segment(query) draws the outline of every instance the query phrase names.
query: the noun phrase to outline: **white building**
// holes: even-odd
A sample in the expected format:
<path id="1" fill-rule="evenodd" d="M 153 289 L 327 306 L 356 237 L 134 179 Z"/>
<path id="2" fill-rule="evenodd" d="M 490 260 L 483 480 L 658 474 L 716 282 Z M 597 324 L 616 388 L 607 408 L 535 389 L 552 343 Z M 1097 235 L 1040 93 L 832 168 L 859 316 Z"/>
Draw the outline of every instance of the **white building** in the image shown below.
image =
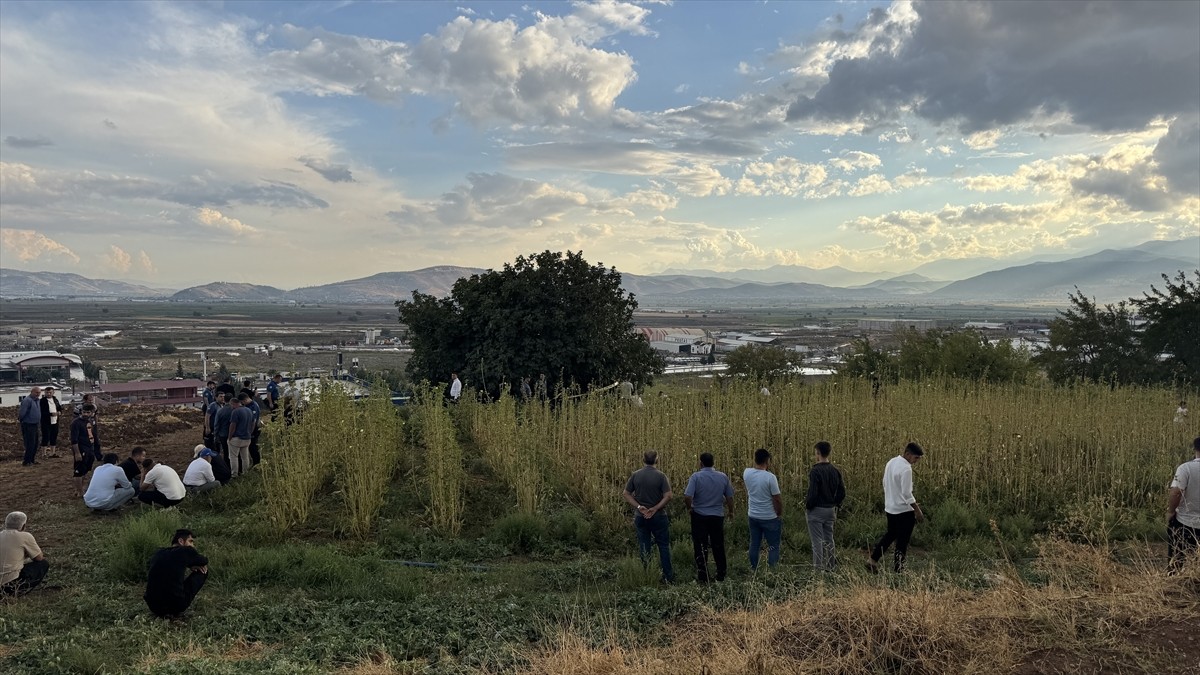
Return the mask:
<path id="1" fill-rule="evenodd" d="M 85 377 L 82 367 L 82 359 L 74 354 L 64 354 L 54 351 L 15 351 L 13 352 L 0 352 L 0 380 L 7 381 L 20 381 L 26 371 L 37 369 L 43 369 L 61 372 L 64 379 L 84 381 Z"/>

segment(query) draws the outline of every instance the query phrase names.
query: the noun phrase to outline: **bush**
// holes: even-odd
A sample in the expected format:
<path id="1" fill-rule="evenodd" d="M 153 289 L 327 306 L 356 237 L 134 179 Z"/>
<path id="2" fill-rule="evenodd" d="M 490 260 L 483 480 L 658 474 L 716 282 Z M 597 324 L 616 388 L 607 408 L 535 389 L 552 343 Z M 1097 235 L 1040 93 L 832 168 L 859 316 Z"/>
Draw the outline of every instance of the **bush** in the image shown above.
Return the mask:
<path id="1" fill-rule="evenodd" d="M 165 340 L 158 345 L 157 350 L 160 354 L 171 354 L 176 353 L 177 349 L 170 340 Z"/>
<path id="2" fill-rule="evenodd" d="M 495 540 L 508 548 L 513 552 L 519 554 L 527 554 L 541 547 L 546 537 L 546 523 L 541 517 L 522 513 L 514 513 L 502 518 L 495 523 L 492 530 L 492 535 Z"/>
<path id="3" fill-rule="evenodd" d="M 569 509 L 560 512 L 553 517 L 550 523 L 550 536 L 555 540 L 565 545 L 577 547 L 582 549 L 587 547 L 592 538 L 593 530 L 593 524 L 584 513 L 577 509 Z"/>
<path id="4" fill-rule="evenodd" d="M 929 515 L 932 528 L 940 537 L 947 538 L 970 534 L 980 531 L 987 524 L 977 515 L 977 511 L 954 499 L 947 499 L 937 506 Z"/>
<path id="5" fill-rule="evenodd" d="M 170 546 L 173 533 L 182 527 L 179 511 L 156 510 L 146 512 L 137 516 L 126 518 L 115 530 L 108 539 L 106 566 L 112 576 L 122 581 L 138 583 L 145 582 L 150 558 L 160 548 Z"/>

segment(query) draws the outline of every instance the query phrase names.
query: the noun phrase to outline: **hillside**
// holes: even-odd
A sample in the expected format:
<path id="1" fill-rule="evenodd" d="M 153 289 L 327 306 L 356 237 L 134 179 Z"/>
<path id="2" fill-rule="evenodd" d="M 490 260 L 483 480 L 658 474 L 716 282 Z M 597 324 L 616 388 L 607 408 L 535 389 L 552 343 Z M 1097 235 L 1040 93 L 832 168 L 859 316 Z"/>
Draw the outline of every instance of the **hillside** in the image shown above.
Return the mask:
<path id="1" fill-rule="evenodd" d="M 278 301 L 284 299 L 285 292 L 275 287 L 245 283 L 223 282 L 215 282 L 208 284 L 189 288 L 180 291 L 171 296 L 170 300 L 183 301 L 229 301 L 233 300 L 252 301 Z"/>
<path id="2" fill-rule="evenodd" d="M 9 269 L 0 269 L 0 297 L 14 298 L 33 297 L 52 297 L 97 296 L 128 298 L 144 298 L 164 296 L 171 292 L 127 282 L 102 279 L 92 279 L 71 273 L 41 272 L 31 272 Z"/>
<path id="3" fill-rule="evenodd" d="M 303 302 L 319 303 L 336 302 L 387 303 L 409 298 L 414 290 L 437 296 L 446 296 L 458 279 L 482 272 L 482 269 L 451 266 L 436 266 L 408 272 L 385 272 L 362 278 L 317 286 L 298 288 L 286 294 L 287 299 Z"/>

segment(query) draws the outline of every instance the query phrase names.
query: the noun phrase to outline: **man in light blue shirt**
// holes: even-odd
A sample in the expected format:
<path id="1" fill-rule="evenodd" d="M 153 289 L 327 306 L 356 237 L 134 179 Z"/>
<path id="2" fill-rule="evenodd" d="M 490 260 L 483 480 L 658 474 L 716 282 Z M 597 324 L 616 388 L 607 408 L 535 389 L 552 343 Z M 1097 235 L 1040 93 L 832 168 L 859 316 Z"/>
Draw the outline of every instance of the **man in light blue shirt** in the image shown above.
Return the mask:
<path id="1" fill-rule="evenodd" d="M 89 486 L 83 498 L 85 505 L 97 511 L 112 511 L 117 509 L 133 498 L 135 492 L 123 469 L 117 465 L 118 457 L 115 453 L 106 453 L 102 459 L 102 464 L 94 470 Z"/>
<path id="2" fill-rule="evenodd" d="M 748 515 L 750 534 L 749 560 L 752 569 L 757 570 L 762 540 L 766 538 L 768 546 L 768 565 L 773 568 L 779 563 L 783 508 L 780 488 L 776 476 L 768 470 L 771 456 L 768 450 L 761 448 L 755 451 L 755 467 L 744 469 L 743 480 L 747 490 L 748 502 Z"/>
<path id="3" fill-rule="evenodd" d="M 725 581 L 727 566 L 723 527 L 726 513 L 733 514 L 733 488 L 727 475 L 714 469 L 714 456 L 708 452 L 699 456 L 700 468 L 689 479 L 684 498 L 691 516 L 692 536 L 697 572 L 697 582 L 708 583 L 707 557 L 711 549 L 716 567 L 716 581 Z"/>

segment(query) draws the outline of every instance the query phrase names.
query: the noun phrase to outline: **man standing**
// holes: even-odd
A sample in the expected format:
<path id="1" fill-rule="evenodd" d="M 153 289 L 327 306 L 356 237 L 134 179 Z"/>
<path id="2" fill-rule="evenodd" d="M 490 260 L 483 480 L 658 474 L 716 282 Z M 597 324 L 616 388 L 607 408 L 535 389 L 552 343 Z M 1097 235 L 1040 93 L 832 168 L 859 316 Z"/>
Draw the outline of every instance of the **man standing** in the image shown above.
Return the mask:
<path id="1" fill-rule="evenodd" d="M 924 515 L 912 492 L 912 468 L 923 456 L 923 450 L 917 443 L 908 443 L 902 455 L 892 458 L 885 467 L 883 482 L 887 531 L 872 549 L 867 565 L 870 571 L 877 572 L 879 560 L 890 546 L 895 542 L 894 571 L 898 573 L 903 571 L 908 546 L 915 524 L 924 520 Z"/>
<path id="2" fill-rule="evenodd" d="M 461 395 L 462 388 L 462 384 L 456 373 L 452 373 L 449 394 L 451 401 L 457 403 Z"/>
<path id="3" fill-rule="evenodd" d="M 760 559 L 761 541 L 766 538 L 768 548 L 768 565 L 773 568 L 778 564 L 781 552 L 782 517 L 783 507 L 780 488 L 776 476 L 769 471 L 771 456 L 768 450 L 761 448 L 755 451 L 754 460 L 756 466 L 744 469 L 743 480 L 746 487 L 748 499 L 748 515 L 750 535 L 749 560 L 752 569 L 757 570 Z"/>
<path id="4" fill-rule="evenodd" d="M 41 421 L 41 445 L 43 449 L 43 456 L 47 458 L 58 458 L 57 445 L 57 440 L 59 428 L 59 418 L 62 411 L 62 405 L 55 395 L 55 390 L 52 386 L 48 386 L 43 390 L 43 395 L 39 402 Z"/>
<path id="5" fill-rule="evenodd" d="M 217 401 L 218 407 L 213 414 L 213 449 L 222 454 L 227 464 L 231 464 L 229 456 L 228 439 L 229 426 L 232 413 L 231 401 L 222 391 L 218 396 Z"/>
<path id="6" fill-rule="evenodd" d="M 268 408 L 272 413 L 272 419 L 274 419 L 274 415 L 280 403 L 280 393 L 279 384 L 282 380 L 282 375 L 279 373 L 275 373 L 268 382 L 267 387 L 267 402 Z"/>
<path id="7" fill-rule="evenodd" d="M 1182 464 L 1176 469 L 1169 493 L 1167 514 L 1169 570 L 1178 571 L 1183 565 L 1188 553 L 1194 553 L 1200 546 L 1200 436 L 1193 440 L 1194 459 Z"/>
<path id="8" fill-rule="evenodd" d="M 18 595 L 28 592 L 41 583 L 48 571 L 49 565 L 44 555 L 32 534 L 24 531 L 27 523 L 26 513 L 15 511 L 6 515 L 3 530 L 0 530 L 0 595 Z"/>
<path id="9" fill-rule="evenodd" d="M 833 571 L 836 565 L 834 537 L 833 533 L 836 509 L 840 507 L 845 497 L 845 490 L 841 472 L 830 462 L 831 446 L 827 441 L 820 441 L 814 446 L 816 462 L 810 470 L 808 491 L 806 497 L 806 516 L 812 545 L 814 568 L 819 571 Z"/>
<path id="10" fill-rule="evenodd" d="M 672 497 L 669 481 L 665 475 L 656 468 L 657 456 L 656 451 L 646 451 L 644 455 L 644 466 L 632 474 L 623 492 L 623 497 L 636 511 L 634 521 L 642 563 L 648 564 L 652 538 L 659 551 L 663 582 L 672 583 L 674 578 L 670 554 L 669 525 L 667 514 L 662 510 Z"/>
<path id="11" fill-rule="evenodd" d="M 114 511 L 133 498 L 135 492 L 124 471 L 117 465 L 118 457 L 115 453 L 108 453 L 103 456 L 101 465 L 96 468 L 83 499 L 85 505 L 96 511 Z"/>
<path id="12" fill-rule="evenodd" d="M 527 402 L 532 398 L 533 394 L 528 375 L 521 378 L 520 387 L 520 394 L 522 402 Z"/>
<path id="13" fill-rule="evenodd" d="M 177 473 L 171 467 L 157 462 L 150 458 L 143 460 L 144 475 L 141 484 L 141 489 L 138 495 L 139 500 L 147 504 L 158 504 L 166 508 L 173 507 L 182 502 L 186 494 L 186 489 Z"/>
<path id="14" fill-rule="evenodd" d="M 699 458 L 700 469 L 690 477 L 685 492 L 684 500 L 691 516 L 691 528 L 698 583 L 707 583 L 709 579 L 707 564 L 708 553 L 711 549 L 716 569 L 716 581 L 725 581 L 727 564 L 724 536 L 724 525 L 726 514 L 733 515 L 733 488 L 727 475 L 714 469 L 714 456 L 709 453 L 702 453 Z"/>
<path id="15" fill-rule="evenodd" d="M 216 391 L 216 383 L 212 380 L 207 380 L 205 388 L 203 392 L 204 404 L 205 410 L 215 401 Z"/>
<path id="16" fill-rule="evenodd" d="M 249 448 L 253 431 L 253 413 L 247 405 L 248 397 L 242 393 L 242 398 L 236 399 L 231 406 L 230 421 L 228 431 L 229 461 L 232 477 L 238 477 L 248 472 L 250 468 L 250 459 Z"/>
<path id="17" fill-rule="evenodd" d="M 227 401 L 232 401 L 236 394 L 236 390 L 232 382 L 232 376 L 226 375 L 222 380 L 221 384 L 216 387 L 215 392 L 220 393 L 225 393 Z"/>
<path id="18" fill-rule="evenodd" d="M 152 613 L 159 617 L 168 618 L 178 617 L 186 611 L 206 581 L 208 572 L 207 559 L 194 549 L 194 534 L 189 530 L 181 529 L 173 533 L 171 547 L 160 549 L 151 557 L 144 600 Z"/>
<path id="19" fill-rule="evenodd" d="M 98 433 L 95 424 L 95 408 L 93 404 L 87 403 L 82 406 L 79 416 L 72 421 L 70 428 L 70 440 L 71 444 L 76 497 L 83 496 L 83 478 L 91 470 L 96 458 L 96 450 L 99 445 Z"/>
<path id="20" fill-rule="evenodd" d="M 40 398 L 41 394 L 41 388 L 36 386 L 31 389 L 30 394 L 21 401 L 18 413 L 24 447 L 23 466 L 31 466 L 36 464 L 36 455 L 38 448 L 38 438 L 41 420 Z"/>
<path id="21" fill-rule="evenodd" d="M 243 405 L 249 409 L 253 416 L 253 421 L 249 449 L 249 454 L 252 466 L 260 463 L 261 459 L 258 441 L 261 431 L 261 408 L 253 391 L 248 394 L 243 393 L 241 398 Z"/>
<path id="22" fill-rule="evenodd" d="M 216 478 L 211 464 L 212 458 L 216 453 L 209 449 L 203 448 L 195 459 L 191 462 L 186 470 L 182 481 L 187 491 L 196 494 L 207 492 L 222 485 Z"/>

